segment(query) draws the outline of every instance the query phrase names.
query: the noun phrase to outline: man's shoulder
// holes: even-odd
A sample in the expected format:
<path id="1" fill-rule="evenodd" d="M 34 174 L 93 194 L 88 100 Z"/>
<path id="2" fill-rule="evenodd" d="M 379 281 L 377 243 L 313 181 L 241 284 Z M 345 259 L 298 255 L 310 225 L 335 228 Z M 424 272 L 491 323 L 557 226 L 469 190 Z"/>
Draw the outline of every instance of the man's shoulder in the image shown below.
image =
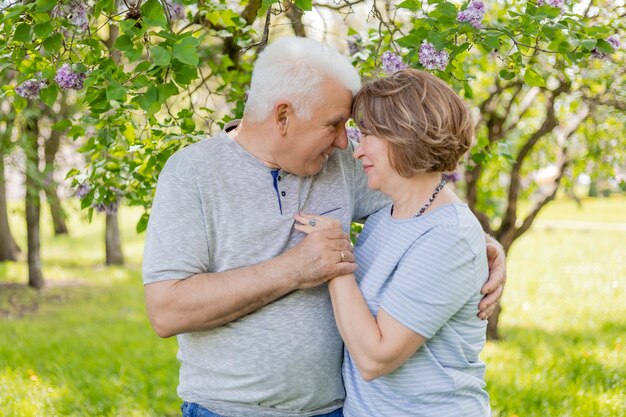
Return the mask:
<path id="1" fill-rule="evenodd" d="M 196 142 L 184 147 L 173 154 L 168 160 L 164 169 L 174 173 L 185 173 L 199 165 L 213 164 L 223 159 L 223 150 L 227 145 L 228 137 L 223 131 L 213 136 L 207 136 Z"/>

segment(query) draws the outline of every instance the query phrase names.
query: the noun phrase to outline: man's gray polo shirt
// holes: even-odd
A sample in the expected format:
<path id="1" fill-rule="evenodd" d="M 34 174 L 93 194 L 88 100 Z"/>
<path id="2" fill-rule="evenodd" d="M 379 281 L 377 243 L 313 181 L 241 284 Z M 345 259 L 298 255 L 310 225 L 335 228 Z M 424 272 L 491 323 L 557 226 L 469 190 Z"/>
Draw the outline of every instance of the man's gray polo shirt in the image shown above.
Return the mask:
<path id="1" fill-rule="evenodd" d="M 201 272 L 220 272 L 254 264 L 273 258 L 302 240 L 305 235 L 293 229 L 293 214 L 299 211 L 316 214 L 336 209 L 328 215 L 340 219 L 346 232 L 352 220 L 368 216 L 389 202 L 384 196 L 367 189 L 367 180 L 359 162 L 352 159 L 352 145 L 345 151 L 336 150 L 316 176 L 299 177 L 280 170 L 276 175 L 223 131 L 213 138 L 196 143 L 178 152 L 169 159 L 160 176 L 146 238 L 143 269 L 144 284 L 165 280 L 185 278 Z M 212 330 L 178 335 L 181 366 L 178 393 L 183 400 L 197 403 L 219 414 L 231 416 L 309 416 L 328 412 L 341 406 L 344 396 L 341 374 L 342 343 L 336 328 L 327 286 L 293 292 L 251 314 Z"/>

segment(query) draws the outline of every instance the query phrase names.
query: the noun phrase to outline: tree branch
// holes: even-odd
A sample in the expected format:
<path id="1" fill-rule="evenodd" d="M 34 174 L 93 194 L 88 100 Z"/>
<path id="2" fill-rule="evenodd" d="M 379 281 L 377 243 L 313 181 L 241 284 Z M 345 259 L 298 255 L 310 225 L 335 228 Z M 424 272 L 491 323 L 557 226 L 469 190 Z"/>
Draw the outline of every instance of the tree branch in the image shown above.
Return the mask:
<path id="1" fill-rule="evenodd" d="M 518 238 L 528 230 L 543 207 L 555 198 L 566 169 L 570 162 L 567 154 L 569 139 L 573 133 L 575 133 L 585 120 L 590 116 L 589 106 L 584 106 L 574 117 L 572 122 L 568 125 L 560 129 L 556 129 L 557 140 L 561 146 L 561 150 L 559 158 L 558 169 L 557 175 L 553 181 L 551 191 L 540 200 L 533 208 L 528 215 L 523 221 L 519 228 L 513 233 L 511 242 Z"/>

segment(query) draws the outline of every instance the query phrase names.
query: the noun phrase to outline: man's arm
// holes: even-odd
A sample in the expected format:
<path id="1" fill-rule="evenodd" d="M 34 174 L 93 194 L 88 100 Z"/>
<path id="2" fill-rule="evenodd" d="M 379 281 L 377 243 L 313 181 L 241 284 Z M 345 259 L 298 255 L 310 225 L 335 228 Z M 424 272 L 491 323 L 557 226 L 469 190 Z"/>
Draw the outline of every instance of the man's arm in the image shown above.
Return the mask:
<path id="1" fill-rule="evenodd" d="M 159 336 L 168 337 L 182 333 L 210 329 L 232 321 L 252 312 L 297 289 L 310 288 L 321 284 L 334 277 L 351 273 L 356 270 L 349 237 L 340 230 L 324 230 L 309 235 L 300 243 L 277 257 L 255 265 L 218 273 L 200 273 L 185 279 L 168 280 L 151 283 L 144 286 L 148 314 L 153 327 Z"/>
<path id="2" fill-rule="evenodd" d="M 496 239 L 489 235 L 485 235 L 487 247 L 487 253 L 489 268 L 489 278 L 482 288 L 481 293 L 486 295 L 479 304 L 479 309 L 478 318 L 486 320 L 494 311 L 501 298 L 506 280 L 506 263 L 504 250 L 502 246 Z"/>

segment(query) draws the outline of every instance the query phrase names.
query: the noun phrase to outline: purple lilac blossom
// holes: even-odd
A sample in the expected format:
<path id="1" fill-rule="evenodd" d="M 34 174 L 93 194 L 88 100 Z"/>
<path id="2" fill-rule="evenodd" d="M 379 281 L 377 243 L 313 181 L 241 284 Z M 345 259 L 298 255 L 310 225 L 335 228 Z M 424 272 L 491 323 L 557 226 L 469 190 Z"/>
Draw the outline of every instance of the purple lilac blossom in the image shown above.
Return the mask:
<path id="1" fill-rule="evenodd" d="M 482 28 L 481 22 L 485 14 L 485 6 L 483 2 L 479 0 L 472 0 L 466 9 L 458 13 L 457 18 L 458 22 L 467 22 L 471 24 L 474 28 L 478 29 Z"/>
<path id="2" fill-rule="evenodd" d="M 383 70 L 386 74 L 390 75 L 396 72 L 407 68 L 409 66 L 404 63 L 401 57 L 391 52 L 387 51 L 382 54 L 382 64 Z"/>
<path id="3" fill-rule="evenodd" d="M 354 127 L 347 127 L 346 130 L 347 135 L 349 139 L 353 141 L 358 143 L 362 137 L 362 133 L 361 132 L 358 128 Z"/>
<path id="4" fill-rule="evenodd" d="M 29 99 L 37 98 L 40 90 L 47 87 L 46 81 L 39 79 L 29 79 L 21 84 L 15 88 L 15 92 L 22 97 Z"/>
<path id="5" fill-rule="evenodd" d="M 617 35 L 613 35 L 608 38 L 607 37 L 607 41 L 616 52 L 620 48 L 620 43 L 619 39 Z M 607 59 L 609 56 L 609 54 L 600 51 L 596 48 L 591 49 L 591 55 L 593 58 L 600 59 Z"/>
<path id="6" fill-rule="evenodd" d="M 452 171 L 454 172 L 444 173 L 443 172 L 442 177 L 446 182 L 450 183 L 454 183 L 458 182 L 461 178 L 460 172 L 456 171 Z"/>
<path id="7" fill-rule="evenodd" d="M 59 4 L 53 9 L 52 14 L 53 17 L 62 18 L 66 18 L 70 23 L 83 31 L 87 29 L 89 21 L 88 14 L 88 9 L 85 1 L 78 0 L 71 0 L 67 3 L 63 4 Z"/>
<path id="8" fill-rule="evenodd" d="M 96 203 L 92 204 L 92 207 L 98 212 L 103 212 L 108 215 L 111 215 L 117 213 L 119 206 L 119 200 L 109 203 Z"/>
<path id="9" fill-rule="evenodd" d="M 591 56 L 594 58 L 599 59 L 603 59 L 608 57 L 609 56 L 605 53 L 601 52 L 596 48 L 593 48 L 591 51 Z"/>
<path id="10" fill-rule="evenodd" d="M 423 41 L 419 53 L 419 59 L 421 63 L 425 68 L 430 70 L 437 69 L 443 71 L 447 67 L 449 60 L 449 56 L 447 51 L 437 51 L 433 45 L 427 41 Z"/>
<path id="11" fill-rule="evenodd" d="M 72 70 L 70 65 L 66 63 L 58 70 L 55 79 L 56 83 L 62 88 L 67 89 L 81 90 L 83 87 L 83 83 L 86 75 L 82 73 L 77 73 Z"/>
<path id="12" fill-rule="evenodd" d="M 80 184 L 76 187 L 75 194 L 78 198 L 83 199 L 89 192 L 91 188 L 89 184 L 85 182 Z"/>
<path id="13" fill-rule="evenodd" d="M 352 55 L 356 54 L 360 49 L 358 44 L 361 39 L 359 35 L 352 35 L 347 38 L 347 42 L 348 46 L 349 54 Z"/>
<path id="14" fill-rule="evenodd" d="M 546 4 L 552 7 L 563 9 L 565 2 L 564 0 L 537 0 L 537 6 L 541 6 Z"/>

